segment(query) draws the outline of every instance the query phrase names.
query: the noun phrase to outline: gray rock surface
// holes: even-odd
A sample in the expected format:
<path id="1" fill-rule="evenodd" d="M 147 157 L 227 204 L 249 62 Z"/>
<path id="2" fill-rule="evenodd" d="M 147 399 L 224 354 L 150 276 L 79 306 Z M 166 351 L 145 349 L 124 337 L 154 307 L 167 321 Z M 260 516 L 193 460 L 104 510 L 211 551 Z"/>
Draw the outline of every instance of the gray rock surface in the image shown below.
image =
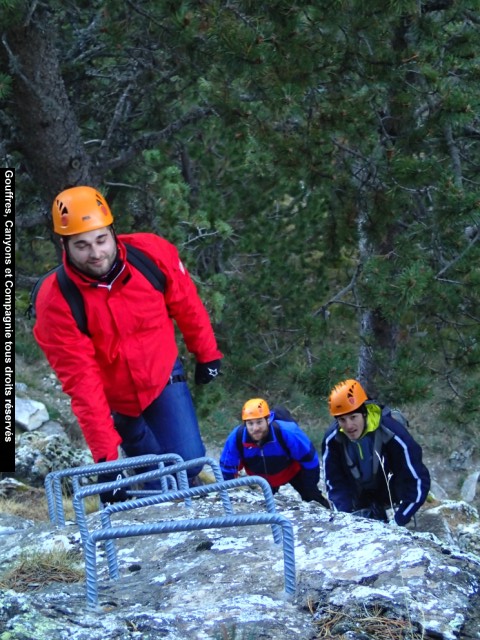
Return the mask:
<path id="1" fill-rule="evenodd" d="M 403 622 L 411 637 L 452 640 L 459 638 L 480 638 L 478 599 L 480 587 L 480 556 L 460 548 L 458 541 L 462 527 L 478 527 L 478 514 L 471 506 L 452 502 L 446 513 L 430 516 L 444 519 L 449 533 L 442 539 L 430 531 L 422 531 L 422 522 L 429 510 L 420 511 L 416 529 L 400 528 L 343 514 L 332 514 L 315 503 L 302 503 L 291 488 L 285 486 L 275 498 L 276 509 L 292 523 L 295 537 L 296 595 L 285 595 L 283 546 L 274 543 L 270 525 L 213 529 L 125 538 L 115 541 L 121 577 L 110 581 L 106 559 L 101 543 L 97 544 L 98 607 L 87 607 L 84 582 L 71 584 L 49 583 L 26 593 L 4 590 L 0 597 L 0 640 L 127 640 L 140 639 L 195 640 L 306 640 L 320 637 L 320 633 L 338 612 L 345 612 L 354 628 L 356 612 L 365 619 L 365 611 Z M 74 522 L 60 528 L 2 517 L 0 523 L 5 532 L 0 549 L 0 571 L 6 571 L 26 550 L 46 551 L 65 548 L 81 552 L 80 534 Z M 114 515 L 114 526 L 224 515 L 221 501 L 216 493 L 193 500 L 190 508 L 180 500 Z M 265 512 L 263 494 L 252 487 L 230 491 L 235 513 Z M 87 517 L 90 532 L 100 527 L 98 512 Z M 372 638 L 347 629 L 343 638 Z"/>
<path id="2" fill-rule="evenodd" d="M 402 624 L 405 638 L 429 640 L 480 639 L 480 527 L 478 513 L 478 463 L 473 460 L 471 450 L 453 452 L 448 460 L 431 466 L 433 502 L 423 508 L 409 528 L 399 528 L 342 514 L 331 514 L 315 503 L 302 503 L 293 489 L 284 486 L 275 498 L 276 509 L 292 523 L 295 537 L 296 595 L 285 594 L 284 554 L 282 545 L 274 544 L 270 525 L 201 530 L 125 538 L 115 541 L 121 577 L 111 581 L 103 545 L 97 544 L 98 607 L 87 607 L 85 581 L 68 584 L 41 580 L 33 572 L 25 592 L 0 588 L 0 640 L 311 640 L 325 636 L 353 640 L 390 637 L 381 631 L 365 630 L 362 620 Z M 33 431 L 17 422 L 16 477 L 0 480 L 0 498 L 9 498 L 17 491 L 30 500 L 40 497 L 44 480 L 49 471 L 91 464 L 90 452 L 71 443 L 62 426 L 39 412 L 35 418 Z M 83 550 L 77 525 L 72 522 L 61 528 L 28 519 L 0 514 L 0 580 L 23 556 L 64 549 L 74 552 L 79 568 L 84 568 Z M 191 508 L 177 501 L 114 515 L 114 526 L 223 516 L 222 502 L 216 494 L 194 500 Z M 235 513 L 265 512 L 263 493 L 246 488 L 231 490 Z M 98 512 L 87 519 L 90 532 L 100 528 Z M 460 496 L 455 489 L 461 476 L 465 478 Z M 209 453 L 218 460 L 219 451 Z"/>
<path id="3" fill-rule="evenodd" d="M 471 502 L 474 500 L 477 492 L 480 478 L 480 469 L 469 474 L 465 480 L 462 485 L 461 492 L 461 496 L 464 501 Z"/>
<path id="4" fill-rule="evenodd" d="M 51 421 L 46 421 L 37 430 L 17 433 L 16 438 L 15 463 L 16 476 L 20 478 L 33 486 L 43 486 L 46 475 L 54 470 L 75 467 L 92 464 L 93 460 L 89 451 L 74 446 L 59 423 Z"/>
<path id="5" fill-rule="evenodd" d="M 43 423 L 49 420 L 49 414 L 44 404 L 38 401 L 32 399 L 19 397 L 15 396 L 15 422 L 22 428 L 29 431 L 32 431 L 39 428 Z"/>

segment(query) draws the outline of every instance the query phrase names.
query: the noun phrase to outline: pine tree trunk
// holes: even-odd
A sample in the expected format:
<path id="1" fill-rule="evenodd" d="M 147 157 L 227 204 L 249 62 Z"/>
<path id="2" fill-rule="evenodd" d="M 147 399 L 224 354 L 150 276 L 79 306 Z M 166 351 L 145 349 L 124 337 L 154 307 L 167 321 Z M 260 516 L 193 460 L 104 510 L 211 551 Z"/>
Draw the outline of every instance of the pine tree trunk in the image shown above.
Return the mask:
<path id="1" fill-rule="evenodd" d="M 49 31 L 51 27 L 44 9 L 38 9 L 27 24 L 11 28 L 4 37 L 3 42 L 9 58 L 10 71 L 14 80 L 14 98 L 18 125 L 18 143 L 27 164 L 29 174 L 35 179 L 49 202 L 63 188 L 74 185 L 92 183 L 89 159 L 84 149 L 74 112 L 65 88 L 54 43 L 54 34 Z"/>
<path id="2" fill-rule="evenodd" d="M 382 378 L 387 379 L 391 378 L 391 365 L 395 360 L 398 341 L 398 325 L 386 319 L 380 308 L 370 306 L 367 301 L 361 306 L 359 328 L 360 345 L 358 364 L 358 377 L 370 397 L 375 397 L 377 393 L 376 381 Z M 368 229 L 369 214 L 364 210 L 359 214 L 357 223 L 359 242 L 359 253 L 361 264 L 365 264 L 370 258 L 376 255 L 389 256 L 395 243 L 395 237 L 398 232 L 398 226 L 392 221 L 381 241 L 375 241 Z M 379 212 L 370 213 L 372 217 Z"/>

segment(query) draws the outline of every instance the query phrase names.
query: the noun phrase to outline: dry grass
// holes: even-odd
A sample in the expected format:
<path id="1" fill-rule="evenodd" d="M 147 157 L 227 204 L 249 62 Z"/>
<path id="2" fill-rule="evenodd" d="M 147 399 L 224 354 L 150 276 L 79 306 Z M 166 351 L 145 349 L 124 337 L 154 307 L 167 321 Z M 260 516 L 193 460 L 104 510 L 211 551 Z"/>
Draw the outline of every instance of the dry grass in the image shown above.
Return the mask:
<path id="1" fill-rule="evenodd" d="M 78 552 L 67 551 L 62 549 L 43 553 L 39 552 L 24 554 L 20 557 L 15 566 L 0 576 L 0 588 L 11 589 L 21 592 L 39 590 L 47 584 L 55 582 L 68 583 L 83 581 L 85 576 L 84 570 L 77 567 L 77 563 L 82 560 Z"/>
<path id="2" fill-rule="evenodd" d="M 45 522 L 43 521 L 48 521 L 48 514 L 47 503 L 44 495 L 37 495 L 33 496 L 18 496 L 6 498 L 0 498 L 0 512 L 4 514 L 8 514 L 31 520 Z"/>
<path id="3" fill-rule="evenodd" d="M 47 522 L 49 519 L 47 502 L 44 490 L 39 489 L 32 492 L 16 492 L 7 498 L 0 496 L 0 513 L 12 515 L 30 520 L 41 522 Z M 99 505 L 98 500 L 98 496 L 89 496 L 84 501 L 86 513 L 92 513 L 98 510 Z M 72 502 L 69 498 L 64 497 L 63 500 L 65 519 L 75 521 L 75 517 Z"/>
<path id="4" fill-rule="evenodd" d="M 389 616 L 381 606 L 374 605 L 370 607 L 364 607 L 363 611 L 354 608 L 347 611 L 343 608 L 330 606 L 321 612 L 321 621 L 315 622 L 319 627 L 319 634 L 315 636 L 315 640 L 332 639 L 341 640 L 349 638 L 351 633 L 360 634 L 368 634 L 368 637 L 386 640 L 422 640 L 426 637 L 421 631 L 417 631 L 409 620 Z M 316 612 L 310 606 L 312 614 Z"/>
<path id="5" fill-rule="evenodd" d="M 96 495 L 86 497 L 83 501 L 85 510 L 87 515 L 95 512 L 99 510 L 99 497 Z M 67 498 L 63 498 L 63 503 L 65 515 L 65 519 L 75 521 L 75 515 L 72 501 Z"/>

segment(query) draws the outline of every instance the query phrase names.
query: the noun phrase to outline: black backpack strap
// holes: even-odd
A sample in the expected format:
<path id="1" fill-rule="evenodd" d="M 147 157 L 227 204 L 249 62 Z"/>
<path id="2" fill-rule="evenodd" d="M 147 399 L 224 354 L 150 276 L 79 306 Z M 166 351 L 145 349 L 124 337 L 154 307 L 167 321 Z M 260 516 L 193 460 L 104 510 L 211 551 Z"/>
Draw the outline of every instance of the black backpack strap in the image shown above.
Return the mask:
<path id="1" fill-rule="evenodd" d="M 41 276 L 37 280 L 31 289 L 30 294 L 29 300 L 29 304 L 25 312 L 26 317 L 30 319 L 36 319 L 36 302 L 41 286 L 48 276 L 55 272 L 59 269 L 59 265 L 57 265 Z"/>
<path id="2" fill-rule="evenodd" d="M 141 250 L 129 244 L 125 243 L 127 254 L 127 261 L 143 274 L 152 285 L 156 289 L 162 293 L 164 293 L 166 288 L 166 276 L 152 260 Z"/>
<path id="3" fill-rule="evenodd" d="M 57 270 L 56 273 L 57 280 L 62 294 L 68 303 L 70 307 L 73 316 L 80 331 L 90 337 L 83 298 L 78 288 L 66 273 L 63 265 L 60 265 Z"/>
<path id="4" fill-rule="evenodd" d="M 70 278 L 66 272 L 63 265 L 59 265 L 40 278 L 32 290 L 30 298 L 30 302 L 27 312 L 28 317 L 35 317 L 35 304 L 38 292 L 46 277 L 55 270 L 58 283 L 62 294 L 69 305 L 76 324 L 81 332 L 90 337 L 84 302 L 81 292 L 76 285 Z M 166 283 L 166 276 L 152 260 L 139 249 L 126 243 L 127 257 L 128 262 L 143 274 L 153 287 L 162 293 L 165 293 Z"/>
<path id="5" fill-rule="evenodd" d="M 271 423 L 275 433 L 277 440 L 284 451 L 290 458 L 292 456 L 291 455 L 287 445 L 281 428 L 279 424 L 275 421 Z"/>

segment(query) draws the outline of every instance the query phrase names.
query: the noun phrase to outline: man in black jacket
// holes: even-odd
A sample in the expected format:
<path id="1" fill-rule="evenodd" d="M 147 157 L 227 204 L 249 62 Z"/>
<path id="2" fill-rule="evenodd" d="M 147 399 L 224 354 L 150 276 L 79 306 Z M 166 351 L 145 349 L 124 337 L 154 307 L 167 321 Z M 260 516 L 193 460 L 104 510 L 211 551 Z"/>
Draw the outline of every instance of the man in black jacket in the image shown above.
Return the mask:
<path id="1" fill-rule="evenodd" d="M 351 512 L 386 521 L 386 508 L 395 508 L 395 522 L 400 525 L 407 524 L 426 499 L 430 486 L 430 475 L 422 460 L 422 449 L 410 434 L 406 426 L 399 421 L 399 413 L 392 414 L 392 410 L 369 400 L 359 381 L 350 379 L 341 382 L 332 389 L 329 399 L 330 413 L 335 419 L 325 434 L 322 443 L 322 454 L 328 498 L 338 511 Z"/>

